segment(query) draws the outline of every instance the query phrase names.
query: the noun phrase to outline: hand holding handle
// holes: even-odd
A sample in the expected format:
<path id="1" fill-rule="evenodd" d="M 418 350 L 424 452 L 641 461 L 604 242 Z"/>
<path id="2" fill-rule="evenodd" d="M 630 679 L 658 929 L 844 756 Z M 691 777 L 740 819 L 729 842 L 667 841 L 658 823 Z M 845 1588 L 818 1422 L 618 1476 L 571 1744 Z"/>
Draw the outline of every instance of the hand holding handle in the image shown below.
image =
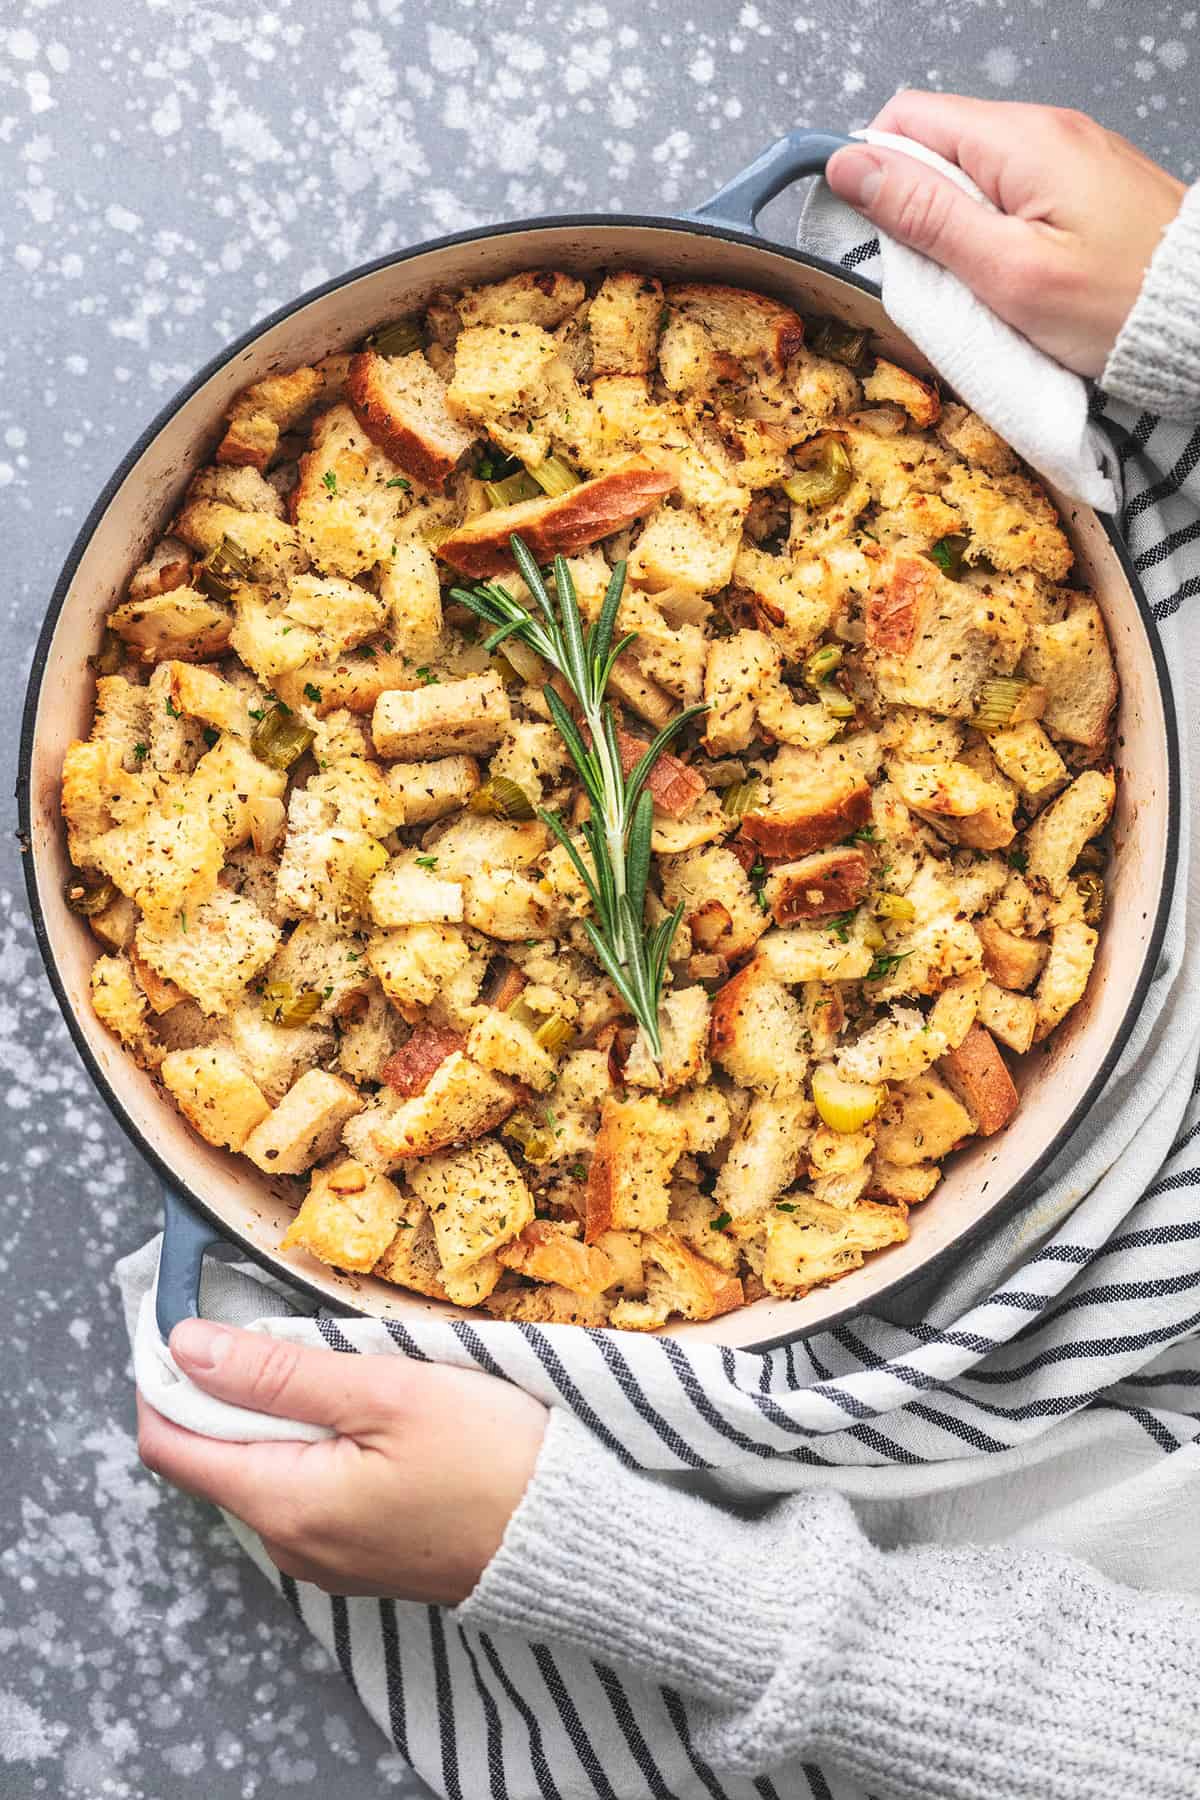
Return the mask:
<path id="1" fill-rule="evenodd" d="M 688 216 L 694 219 L 754 232 L 758 214 L 764 206 L 794 180 L 822 172 L 833 153 L 853 141 L 847 136 L 825 130 L 802 128 L 793 131 L 766 149 L 746 168 Z"/>

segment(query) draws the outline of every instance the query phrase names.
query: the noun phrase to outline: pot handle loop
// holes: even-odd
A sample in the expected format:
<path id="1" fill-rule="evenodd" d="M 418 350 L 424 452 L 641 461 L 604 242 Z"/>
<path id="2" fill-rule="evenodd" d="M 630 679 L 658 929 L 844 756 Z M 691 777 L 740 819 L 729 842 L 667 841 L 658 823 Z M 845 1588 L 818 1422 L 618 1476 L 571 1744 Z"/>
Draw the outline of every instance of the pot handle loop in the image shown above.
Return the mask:
<path id="1" fill-rule="evenodd" d="M 789 133 L 767 148 L 746 168 L 687 216 L 693 219 L 752 232 L 756 230 L 757 217 L 762 208 L 792 182 L 801 177 L 821 173 L 835 151 L 854 141 L 846 135 L 819 129 L 799 128 Z"/>
<path id="2" fill-rule="evenodd" d="M 223 1241 L 220 1232 L 189 1205 L 174 1189 L 167 1187 L 164 1191 L 164 1226 L 156 1289 L 156 1320 L 163 1342 L 167 1341 L 174 1326 L 184 1319 L 198 1316 L 200 1280 L 205 1253 L 210 1247 Z"/>

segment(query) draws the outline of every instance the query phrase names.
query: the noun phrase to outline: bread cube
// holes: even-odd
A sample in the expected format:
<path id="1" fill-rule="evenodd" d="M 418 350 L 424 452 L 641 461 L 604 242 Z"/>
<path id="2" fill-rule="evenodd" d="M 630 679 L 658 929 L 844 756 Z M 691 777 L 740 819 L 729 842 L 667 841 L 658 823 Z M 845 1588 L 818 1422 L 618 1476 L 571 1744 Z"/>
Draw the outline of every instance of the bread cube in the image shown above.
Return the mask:
<path id="1" fill-rule="evenodd" d="M 193 910 L 183 911 L 165 927 L 145 917 L 134 938 L 138 954 L 158 974 L 193 996 L 207 1014 L 227 1013 L 273 957 L 281 934 L 250 900 L 219 886 L 207 900 Z"/>
<path id="2" fill-rule="evenodd" d="M 454 1052 L 440 1063 L 421 1093 L 405 1099 L 386 1089 L 346 1126 L 344 1140 L 351 1153 L 372 1167 L 388 1169 L 455 1144 L 478 1138 L 495 1129 L 515 1107 L 517 1094 L 511 1082 L 478 1066 L 462 1052 Z"/>
<path id="3" fill-rule="evenodd" d="M 163 1057 L 160 1067 L 161 1079 L 190 1125 L 210 1143 L 236 1151 L 242 1150 L 251 1133 L 270 1113 L 269 1104 L 232 1049 L 217 1042 L 200 1047 L 171 1051 Z"/>
<path id="4" fill-rule="evenodd" d="M 677 1119 L 653 1097 L 627 1101 L 606 1098 L 601 1109 L 601 1122 L 588 1177 L 586 1238 L 590 1244 L 609 1229 L 649 1230 L 666 1223 L 669 1210 L 669 1186 L 672 1169 L 685 1150 L 685 1134 Z"/>
<path id="5" fill-rule="evenodd" d="M 241 1149 L 259 1168 L 270 1174 L 298 1175 L 326 1157 L 338 1146 L 344 1124 L 364 1107 L 358 1091 L 337 1076 L 320 1069 L 309 1069 L 290 1087 L 277 1107 L 251 1132 Z"/>
<path id="6" fill-rule="evenodd" d="M 407 692 L 391 691 L 381 694 L 374 708 L 371 733 L 378 753 L 381 757 L 406 759 L 439 758 L 453 753 L 489 751 L 499 743 L 510 723 L 511 714 L 508 697 L 498 675 L 492 672 L 455 681 L 438 682 Z"/>
<path id="7" fill-rule="evenodd" d="M 785 1297 L 800 1297 L 818 1284 L 838 1278 L 862 1266 L 867 1254 L 908 1238 L 906 1210 L 902 1205 L 882 1205 L 863 1200 L 848 1208 L 824 1202 L 797 1189 L 789 1198 L 786 1211 L 777 1208 L 769 1218 L 762 1278 L 768 1292 Z"/>
<path id="8" fill-rule="evenodd" d="M 406 1207 L 402 1191 L 381 1174 L 347 1158 L 330 1167 L 314 1170 L 307 1195 L 281 1242 L 280 1249 L 300 1248 L 326 1264 L 345 1270 L 365 1273 L 373 1269 L 397 1234 Z"/>
<path id="9" fill-rule="evenodd" d="M 430 1211 L 446 1282 L 519 1237 L 534 1218 L 533 1199 L 525 1182 L 505 1150 L 492 1139 L 414 1162 L 407 1173 L 411 1186 Z"/>

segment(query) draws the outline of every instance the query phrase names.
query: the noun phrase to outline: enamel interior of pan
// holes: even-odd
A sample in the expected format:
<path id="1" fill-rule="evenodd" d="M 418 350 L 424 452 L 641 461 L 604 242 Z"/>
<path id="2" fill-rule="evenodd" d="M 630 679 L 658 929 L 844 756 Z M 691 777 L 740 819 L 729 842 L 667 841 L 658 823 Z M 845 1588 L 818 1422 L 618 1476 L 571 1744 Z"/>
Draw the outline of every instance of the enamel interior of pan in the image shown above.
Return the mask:
<path id="1" fill-rule="evenodd" d="M 205 1145 L 97 1022 L 88 1001 L 88 976 L 98 948 L 85 924 L 68 911 L 61 897 L 67 866 L 57 794 L 62 757 L 69 740 L 89 731 L 94 688 L 84 660 L 98 646 L 103 616 L 120 598 L 129 573 L 155 538 L 194 469 L 209 456 L 230 399 L 249 382 L 351 345 L 379 322 L 417 308 L 439 290 L 500 277 L 525 267 L 552 265 L 585 272 L 622 265 L 649 269 L 668 279 L 714 279 L 774 293 L 805 312 L 831 312 L 874 331 L 880 350 L 922 373 L 928 365 L 889 322 L 873 292 L 838 273 L 739 236 L 670 223 L 590 220 L 544 224 L 447 242 L 361 273 L 301 304 L 214 370 L 152 434 L 89 526 L 53 632 L 42 646 L 40 688 L 26 724 L 25 762 L 33 896 L 44 950 L 75 1037 L 98 1084 L 128 1131 L 169 1180 L 241 1246 L 329 1302 L 382 1317 L 456 1312 L 370 1278 L 339 1275 L 300 1252 L 280 1253 L 277 1247 L 301 1192 L 300 1184 L 272 1183 L 246 1162 Z M 673 1334 L 746 1348 L 803 1333 L 870 1306 L 975 1232 L 1042 1171 L 1110 1068 L 1144 995 L 1164 916 L 1160 902 L 1174 851 L 1170 824 L 1177 767 L 1165 679 L 1117 550 L 1090 510 L 1060 501 L 1076 549 L 1078 570 L 1104 606 L 1123 689 L 1117 735 L 1119 795 L 1108 921 L 1088 995 L 1048 1047 L 1034 1051 L 1015 1071 L 1023 1103 L 1014 1125 L 991 1141 L 977 1141 L 953 1159 L 933 1199 L 911 1214 L 911 1236 L 840 1281 L 794 1301 L 768 1299 L 708 1324 L 674 1324 Z M 1025 1228 L 1030 1235 L 1056 1223 L 1048 1213 Z"/>

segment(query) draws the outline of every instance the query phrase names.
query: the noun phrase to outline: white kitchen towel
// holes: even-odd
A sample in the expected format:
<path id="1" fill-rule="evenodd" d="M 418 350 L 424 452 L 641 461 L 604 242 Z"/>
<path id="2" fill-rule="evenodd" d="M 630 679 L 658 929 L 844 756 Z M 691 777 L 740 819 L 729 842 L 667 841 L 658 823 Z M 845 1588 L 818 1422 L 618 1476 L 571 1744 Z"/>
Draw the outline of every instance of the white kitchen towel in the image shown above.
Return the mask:
<path id="1" fill-rule="evenodd" d="M 1118 1581 L 1200 1593 L 1200 1548 L 1187 1524 L 1200 1456 L 1200 1103 L 1200 954 L 1192 808 L 1184 805 L 1171 915 L 1151 987 L 1130 1040 L 1095 1111 L 1008 1220 L 951 1267 L 859 1320 L 765 1355 L 684 1346 L 671 1339 L 492 1322 L 387 1326 L 364 1320 L 284 1318 L 253 1275 L 225 1269 L 205 1277 L 204 1309 L 351 1353 L 386 1353 L 485 1369 L 573 1412 L 623 1461 L 722 1499 L 754 1498 L 821 1483 L 848 1493 L 876 1542 L 1011 1542 L 1075 1552 Z M 332 1598 L 277 1575 L 258 1542 L 232 1521 L 248 1551 L 330 1651 L 395 1746 L 440 1795 L 532 1800 L 863 1798 L 838 1770 L 797 1763 L 753 1784 L 696 1762 L 684 1700 L 551 1645 L 492 1640 L 436 1608 Z M 1182 793 L 1200 746 L 1200 692 L 1188 676 L 1189 606 L 1200 607 L 1200 433 L 1110 404 L 1095 414 L 1112 438 L 1126 496 L 1122 521 L 1161 635 L 1180 715 Z M 135 1335 L 135 1372 L 182 1423 L 209 1430 L 213 1415 L 185 1382 L 166 1383 L 151 1316 Z M 150 1303 L 157 1251 L 149 1245 L 118 1269 L 130 1324 Z M 857 219 L 848 214 L 837 260 L 872 277 L 880 261 Z"/>
<path id="2" fill-rule="evenodd" d="M 879 233 L 878 280 L 884 307 L 897 326 L 916 344 L 955 392 L 987 421 L 1029 463 L 1065 494 L 1104 512 L 1115 512 L 1118 501 L 1111 444 L 1089 417 L 1087 384 L 1041 351 L 987 308 L 963 281 L 919 253 Z M 854 217 L 859 234 L 863 224 L 820 182 L 812 190 L 803 220 L 802 247 L 831 261 L 845 261 L 848 217 Z M 994 205 L 966 173 L 926 146 L 887 132 L 868 129 L 852 134 L 870 144 L 898 150 L 935 169 L 990 211 Z"/>

